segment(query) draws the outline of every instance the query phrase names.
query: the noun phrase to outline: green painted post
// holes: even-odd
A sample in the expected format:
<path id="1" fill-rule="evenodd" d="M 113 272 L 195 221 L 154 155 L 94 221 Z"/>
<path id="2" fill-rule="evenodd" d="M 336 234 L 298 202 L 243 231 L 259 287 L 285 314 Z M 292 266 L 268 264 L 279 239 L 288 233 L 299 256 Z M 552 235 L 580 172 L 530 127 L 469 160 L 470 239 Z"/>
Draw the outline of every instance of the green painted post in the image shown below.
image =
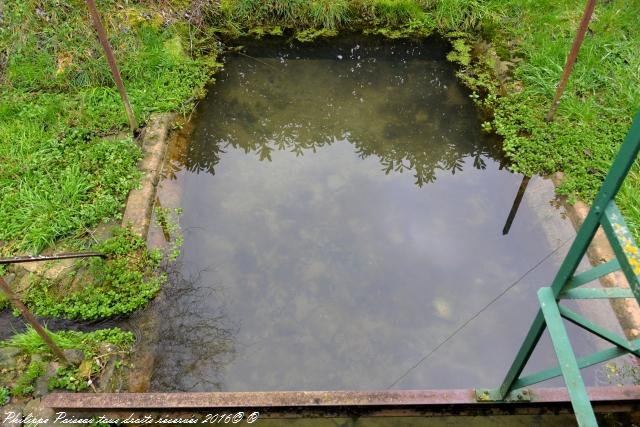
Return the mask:
<path id="1" fill-rule="evenodd" d="M 635 298 L 635 297 L 631 290 L 626 288 L 619 288 L 587 288 L 571 289 L 567 291 L 563 291 L 560 295 L 561 299 L 618 299 Z"/>
<path id="2" fill-rule="evenodd" d="M 592 268 L 584 272 L 574 275 L 571 281 L 566 285 L 564 290 L 566 291 L 570 289 L 576 288 L 593 281 L 601 277 L 620 269 L 620 265 L 617 259 L 613 259 L 609 261 Z"/>
<path id="3" fill-rule="evenodd" d="M 628 354 L 625 350 L 615 346 L 577 359 L 578 365 L 581 369 L 601 363 Z M 559 365 L 555 367 L 534 373 L 520 378 L 514 382 L 513 389 L 515 390 L 539 383 L 562 375 Z M 640 345 L 640 340 L 635 340 L 630 344 L 635 345 Z"/>
<path id="4" fill-rule="evenodd" d="M 535 348 L 545 328 L 545 323 L 543 313 L 539 309 L 531 327 L 512 364 L 504 380 L 498 389 L 498 396 L 500 400 L 504 399 L 509 393 L 513 389 L 513 385 L 522 372 Z"/>
<path id="5" fill-rule="evenodd" d="M 589 320 L 567 308 L 566 307 L 558 306 L 560 314 L 563 318 L 588 331 L 604 340 L 616 345 L 630 353 L 640 356 L 640 352 L 636 346 L 625 339 L 610 331 L 597 325 Z"/>
<path id="6" fill-rule="evenodd" d="M 605 216 L 602 221 L 602 227 L 620 264 L 621 268 L 636 299 L 640 304 L 640 284 L 637 275 L 637 267 L 640 262 L 640 253 L 631 253 L 638 250 L 633 238 L 623 218 L 614 201 L 612 200 L 605 209 Z M 636 269 L 631 263 L 632 260 L 636 263 Z"/>
<path id="7" fill-rule="evenodd" d="M 551 288 L 545 287 L 538 290 L 538 297 L 558 360 L 577 420 L 580 427 L 597 427 L 598 425 L 591 405 L 587 391 L 581 376 L 579 367 L 560 314 L 555 296 Z"/>

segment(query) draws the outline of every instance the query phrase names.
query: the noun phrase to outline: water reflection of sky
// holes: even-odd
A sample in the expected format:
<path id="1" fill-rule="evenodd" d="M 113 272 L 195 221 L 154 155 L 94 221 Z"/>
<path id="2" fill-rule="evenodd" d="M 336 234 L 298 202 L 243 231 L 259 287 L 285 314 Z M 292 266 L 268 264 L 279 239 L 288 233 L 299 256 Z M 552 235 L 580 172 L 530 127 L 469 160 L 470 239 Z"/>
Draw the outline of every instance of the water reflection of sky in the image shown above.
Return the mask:
<path id="1" fill-rule="evenodd" d="M 194 344 L 163 354 L 157 363 L 155 388 L 194 390 L 246 390 L 323 389 L 373 389 L 386 387 L 459 325 L 554 248 L 545 235 L 540 215 L 523 206 L 508 236 L 502 236 L 502 228 L 522 178 L 501 168 L 497 147 L 479 132 L 479 122 L 465 92 L 458 86 L 449 65 L 433 57 L 440 46 L 397 44 L 398 62 L 389 59 L 390 45 L 376 52 L 360 43 L 355 55 L 346 48 L 319 47 L 315 51 L 292 51 L 273 57 L 248 50 L 253 55 L 232 58 L 207 99 L 200 105 L 189 147 L 175 161 L 185 239 L 180 275 L 200 275 L 195 288 L 175 298 L 173 310 L 183 313 L 178 326 L 168 322 L 162 327 L 167 342 L 189 334 L 206 334 L 203 313 L 228 325 L 214 353 Z M 406 376 L 396 387 L 405 388 L 463 387 L 496 384 L 516 350 L 535 311 L 535 289 L 551 280 L 556 262 L 552 259 L 522 281 L 520 285 L 429 360 Z M 553 363 L 550 352 L 537 363 Z M 185 373 L 180 363 L 188 358 L 190 369 Z M 197 312 L 192 325 L 186 312 Z"/>

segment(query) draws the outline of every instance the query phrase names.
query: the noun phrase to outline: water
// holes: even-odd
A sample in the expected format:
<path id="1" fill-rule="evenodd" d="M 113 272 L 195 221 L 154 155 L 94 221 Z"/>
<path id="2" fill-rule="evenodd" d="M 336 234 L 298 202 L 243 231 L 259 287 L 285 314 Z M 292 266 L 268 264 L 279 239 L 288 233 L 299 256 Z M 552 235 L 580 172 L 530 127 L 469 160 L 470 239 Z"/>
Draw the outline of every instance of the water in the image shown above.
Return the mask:
<path id="1" fill-rule="evenodd" d="M 550 203 L 553 191 L 550 182 L 534 178 L 507 236 L 502 231 L 523 176 L 507 171 L 498 143 L 480 131 L 480 120 L 467 92 L 456 81 L 453 66 L 446 61 L 447 44 L 437 40 L 423 43 L 347 38 L 303 47 L 262 41 L 231 57 L 194 116 L 187 145 L 174 147 L 159 194 L 163 206 L 183 207 L 184 245 L 162 313 L 159 347 L 152 384 L 154 390 L 212 391 L 283 390 L 488 387 L 499 384 L 537 309 L 535 290 L 549 283 L 573 233 L 570 225 Z M 460 325 L 554 250 L 552 255 L 449 342 L 420 364 L 420 360 Z M 533 366 L 543 367 L 555 363 L 548 341 L 543 341 L 543 353 L 534 357 Z M 576 335 L 577 350 L 591 350 L 595 345 Z"/>

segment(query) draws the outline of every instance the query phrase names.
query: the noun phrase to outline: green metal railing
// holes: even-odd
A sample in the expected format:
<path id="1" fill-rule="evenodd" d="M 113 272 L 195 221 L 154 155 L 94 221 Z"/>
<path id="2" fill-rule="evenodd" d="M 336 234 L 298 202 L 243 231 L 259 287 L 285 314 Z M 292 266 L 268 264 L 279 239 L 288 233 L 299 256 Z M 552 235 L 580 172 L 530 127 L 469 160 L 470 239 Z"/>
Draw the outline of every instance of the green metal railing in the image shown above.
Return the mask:
<path id="1" fill-rule="evenodd" d="M 543 287 L 538 292 L 540 307 L 529 331 L 504 380 L 499 388 L 491 390 L 477 390 L 476 394 L 480 400 L 502 401 L 513 395 L 513 391 L 559 376 L 563 376 L 579 426 L 584 427 L 598 426 L 581 374 L 580 369 L 627 354 L 640 355 L 640 339 L 630 341 L 590 321 L 560 304 L 561 299 L 595 299 L 634 298 L 640 304 L 640 253 L 615 203 L 614 199 L 640 151 L 640 111 L 636 116 L 616 158 L 589 212 L 550 287 Z M 581 358 L 576 358 L 564 324 L 564 319 L 614 345 L 610 348 Z M 616 258 L 582 273 L 574 274 L 600 225 L 612 247 Z M 548 328 L 554 350 L 559 363 L 556 367 L 522 377 L 521 374 L 546 327 Z M 617 270 L 622 270 L 629 284 L 629 288 L 581 288 L 585 284 Z"/>

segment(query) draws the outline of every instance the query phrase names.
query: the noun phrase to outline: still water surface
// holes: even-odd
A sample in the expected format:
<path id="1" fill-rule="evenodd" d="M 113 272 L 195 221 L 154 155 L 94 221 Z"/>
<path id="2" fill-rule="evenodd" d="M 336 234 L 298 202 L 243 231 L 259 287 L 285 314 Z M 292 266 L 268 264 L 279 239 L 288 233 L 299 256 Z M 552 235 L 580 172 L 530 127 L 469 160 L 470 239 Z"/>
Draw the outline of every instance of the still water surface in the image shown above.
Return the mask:
<path id="1" fill-rule="evenodd" d="M 544 217 L 526 196 L 508 235 L 501 232 L 523 176 L 508 172 L 498 144 L 480 131 L 480 121 L 466 91 L 457 83 L 452 65 L 445 60 L 447 45 L 436 40 L 423 43 L 347 38 L 303 46 L 264 41 L 230 57 L 194 116 L 187 146 L 174 150 L 160 194 L 163 205 L 183 207 L 181 219 L 185 241 L 162 314 L 161 337 L 152 386 L 156 390 L 288 390 L 470 387 L 497 385 L 517 349 L 536 308 L 535 290 L 551 280 L 564 249 L 543 263 L 453 339 L 422 363 L 415 365 L 457 327 L 571 236 L 570 228 L 544 199 L 540 208 L 552 212 Z M 552 352 L 545 343 L 546 352 L 533 360 L 536 366 L 553 363 Z M 555 223 L 566 235 L 548 232 L 548 223 Z M 590 343 L 578 340 L 578 348 L 589 349 Z"/>

